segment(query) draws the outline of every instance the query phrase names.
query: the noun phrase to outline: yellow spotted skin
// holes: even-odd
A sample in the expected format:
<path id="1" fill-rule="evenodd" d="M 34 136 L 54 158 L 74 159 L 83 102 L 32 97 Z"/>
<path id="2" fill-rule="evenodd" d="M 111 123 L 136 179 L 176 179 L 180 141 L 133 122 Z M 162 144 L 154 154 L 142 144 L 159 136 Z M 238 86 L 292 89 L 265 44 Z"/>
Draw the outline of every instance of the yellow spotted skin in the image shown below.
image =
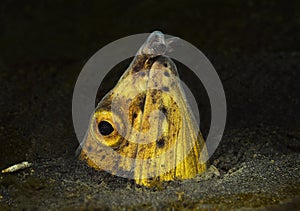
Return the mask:
<path id="1" fill-rule="evenodd" d="M 138 54 L 133 61 L 114 88 L 101 100 L 91 117 L 90 124 L 84 140 L 81 146 L 81 151 L 80 158 L 86 161 L 89 166 L 101 170 L 105 170 L 111 173 L 120 176 L 133 178 L 137 184 L 150 187 L 158 184 L 163 181 L 193 178 L 195 175 L 203 173 L 206 169 L 207 153 L 205 143 L 189 107 L 179 79 L 176 67 L 171 59 L 163 55 Z M 99 123 L 104 121 L 109 123 L 113 129 L 111 133 L 103 135 L 99 130 Z"/>

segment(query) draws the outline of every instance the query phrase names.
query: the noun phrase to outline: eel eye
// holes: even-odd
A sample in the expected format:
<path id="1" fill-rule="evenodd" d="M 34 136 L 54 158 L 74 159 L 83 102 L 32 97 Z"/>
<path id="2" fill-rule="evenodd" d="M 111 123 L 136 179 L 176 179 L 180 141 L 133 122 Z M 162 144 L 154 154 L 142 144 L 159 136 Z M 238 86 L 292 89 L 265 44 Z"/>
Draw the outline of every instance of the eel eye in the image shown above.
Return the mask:
<path id="1" fill-rule="evenodd" d="M 114 130 L 113 126 L 108 122 L 106 121 L 101 121 L 98 125 L 98 129 L 101 134 L 101 135 L 106 136 L 112 133 Z"/>

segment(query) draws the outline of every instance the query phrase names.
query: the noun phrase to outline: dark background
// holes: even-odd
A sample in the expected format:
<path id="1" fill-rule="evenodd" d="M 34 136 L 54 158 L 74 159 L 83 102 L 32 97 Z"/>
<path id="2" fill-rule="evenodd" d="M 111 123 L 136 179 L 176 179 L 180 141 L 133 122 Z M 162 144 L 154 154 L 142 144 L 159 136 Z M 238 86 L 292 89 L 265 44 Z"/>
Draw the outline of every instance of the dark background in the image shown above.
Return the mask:
<path id="1" fill-rule="evenodd" d="M 149 33 L 155 30 L 160 30 L 165 33 L 180 37 L 198 47 L 210 60 L 215 67 L 223 83 L 227 98 L 228 110 L 227 127 L 247 127 L 262 124 L 267 124 L 299 130 L 299 89 L 299 70 L 300 4 L 296 1 L 216 1 L 194 1 L 185 3 L 173 1 L 146 1 L 142 2 L 112 1 L 0 1 L 0 37 L 1 99 L 0 103 L 1 127 L 1 156 L 1 167 L 25 158 L 32 144 L 38 147 L 31 152 L 43 156 L 43 149 L 48 156 L 60 155 L 64 151 L 72 152 L 76 143 L 72 128 L 71 111 L 72 90 L 78 75 L 85 62 L 100 48 L 117 39 L 137 33 Z"/>
<path id="2" fill-rule="evenodd" d="M 49 158 L 73 157 L 78 143 L 73 128 L 71 112 L 72 92 L 78 75 L 86 61 L 102 47 L 117 39 L 137 33 L 149 33 L 155 30 L 182 38 L 199 48 L 209 59 L 214 66 L 222 81 L 227 99 L 228 113 L 225 133 L 233 129 L 274 127 L 284 131 L 291 131 L 300 134 L 299 94 L 300 88 L 299 74 L 300 68 L 300 1 L 270 1 L 266 0 L 250 1 L 229 0 L 225 1 L 191 1 L 187 2 L 173 1 L 58 1 L 14 1 L 2 0 L 0 4 L 0 85 L 1 89 L 0 102 L 0 169 L 24 160 L 35 160 Z M 299 144 L 294 144 L 294 149 L 299 150 Z M 279 139 L 269 140 L 275 143 Z M 203 95 L 199 94 L 198 100 Z"/>

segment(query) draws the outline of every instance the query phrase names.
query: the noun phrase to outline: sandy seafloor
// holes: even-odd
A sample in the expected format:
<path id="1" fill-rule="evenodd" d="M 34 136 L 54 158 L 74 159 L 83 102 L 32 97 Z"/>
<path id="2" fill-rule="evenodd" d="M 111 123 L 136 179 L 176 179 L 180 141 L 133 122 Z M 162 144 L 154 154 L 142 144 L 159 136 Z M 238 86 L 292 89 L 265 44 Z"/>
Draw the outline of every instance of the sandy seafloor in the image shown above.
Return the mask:
<path id="1" fill-rule="evenodd" d="M 0 34 L 0 82 L 1 86 L 0 105 L 0 169 L 25 160 L 34 163 L 31 168 L 14 173 L 0 175 L 0 210 L 11 209 L 59 209 L 72 210 L 76 209 L 123 210 L 157 209 L 170 210 L 176 209 L 225 210 L 300 210 L 300 114 L 299 109 L 300 77 L 300 47 L 299 42 L 300 30 L 299 2 L 290 0 L 289 5 L 283 1 L 246 1 L 242 4 L 238 1 L 229 1 L 225 3 L 219 1 L 188 3 L 181 4 L 175 1 L 157 4 L 151 1 L 126 3 L 107 2 L 103 3 L 84 3 L 77 1 L 67 3 L 57 1 L 34 3 L 29 1 L 22 3 L 11 1 L 1 1 L 0 6 L 0 22 L 2 30 Z M 71 113 L 72 93 L 76 79 L 83 66 L 90 56 L 106 44 L 118 38 L 135 33 L 150 32 L 158 28 L 166 33 L 179 36 L 197 46 L 211 61 L 222 80 L 227 99 L 228 112 L 226 128 L 221 142 L 209 162 L 219 170 L 220 176 L 208 173 L 190 180 L 166 182 L 159 188 L 145 188 L 136 185 L 131 181 L 89 168 L 74 156 L 78 143 L 74 132 Z M 195 96 L 203 107 L 199 108 L 205 123 L 209 122 L 209 111 L 204 95 L 200 92 Z M 112 74 L 103 85 L 107 91 L 117 81 L 119 76 Z M 202 124 L 203 132 L 207 133 L 207 124 Z M 191 87 L 189 76 L 184 79 Z"/>

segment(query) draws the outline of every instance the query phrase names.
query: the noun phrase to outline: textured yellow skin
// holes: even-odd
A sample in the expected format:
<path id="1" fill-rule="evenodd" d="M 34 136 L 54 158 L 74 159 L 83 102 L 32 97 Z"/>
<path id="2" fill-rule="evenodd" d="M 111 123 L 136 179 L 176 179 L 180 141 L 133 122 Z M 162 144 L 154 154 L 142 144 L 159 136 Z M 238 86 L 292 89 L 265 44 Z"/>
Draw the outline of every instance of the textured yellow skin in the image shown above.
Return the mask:
<path id="1" fill-rule="evenodd" d="M 185 95 L 181 87 L 175 64 L 168 57 L 162 56 L 152 57 L 154 56 L 141 54 L 136 56 L 134 60 L 117 84 L 99 103 L 94 113 L 91 117 L 90 124 L 83 143 L 80 158 L 86 161 L 88 165 L 99 170 L 103 169 L 119 176 L 127 176 L 129 174 L 134 178 L 137 184 L 148 186 L 156 185 L 163 181 L 193 178 L 195 175 L 203 173 L 206 169 L 206 162 L 207 154 L 205 143 L 188 105 L 186 101 Z M 110 134 L 106 136 L 101 135 L 98 129 L 99 122 L 104 120 L 109 122 L 115 130 Z M 114 106 L 114 110 L 112 110 L 112 102 Z"/>

